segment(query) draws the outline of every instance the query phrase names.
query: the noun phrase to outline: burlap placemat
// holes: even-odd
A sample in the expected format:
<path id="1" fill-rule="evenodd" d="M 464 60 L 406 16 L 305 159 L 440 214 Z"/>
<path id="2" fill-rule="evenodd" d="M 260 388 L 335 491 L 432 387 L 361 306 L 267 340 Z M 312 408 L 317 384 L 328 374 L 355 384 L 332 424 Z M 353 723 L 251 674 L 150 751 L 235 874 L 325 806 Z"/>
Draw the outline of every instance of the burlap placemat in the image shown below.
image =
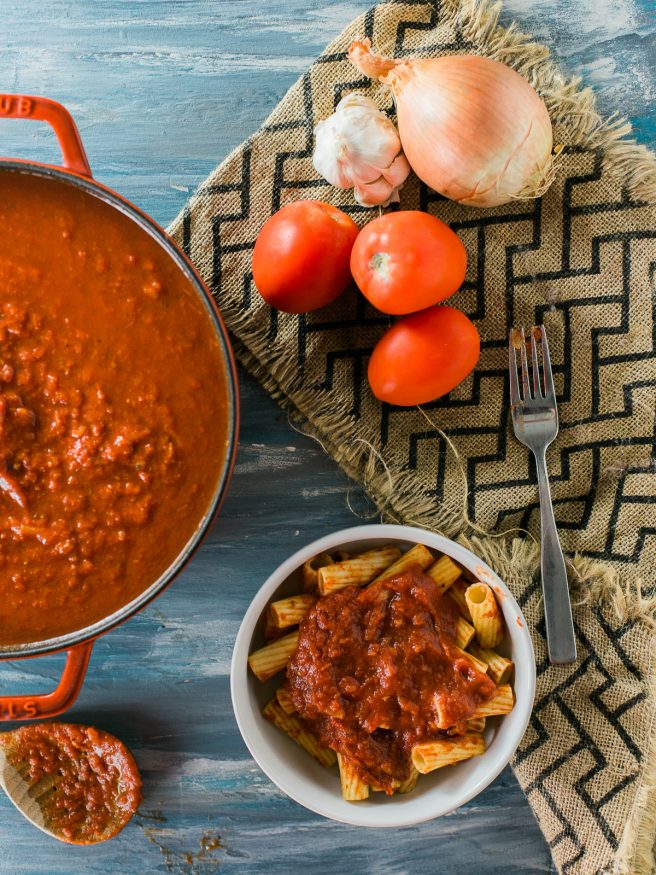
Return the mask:
<path id="1" fill-rule="evenodd" d="M 562 873 L 617 872 L 638 875 L 652 871 L 656 785 L 654 641 L 656 542 L 655 394 L 656 162 L 646 150 L 625 140 L 626 127 L 599 120 L 591 93 L 564 79 L 548 58 L 547 49 L 514 30 L 497 26 L 498 8 L 466 0 L 415 0 L 380 4 L 347 28 L 293 87 L 259 131 L 231 155 L 200 188 L 171 228 L 215 292 L 241 361 L 352 476 L 364 484 L 385 518 L 421 525 L 461 539 L 489 561 L 511 585 L 530 623 L 537 656 L 538 684 L 533 718 L 513 765 Z M 324 310 L 298 317 L 271 312 L 253 289 L 250 254 L 260 225 L 279 206 L 299 198 L 329 199 L 363 223 L 373 215 L 318 178 L 311 165 L 314 125 L 333 111 L 342 94 L 361 89 L 392 111 L 389 93 L 360 76 L 344 56 L 352 37 L 369 35 L 378 51 L 393 56 L 472 52 L 496 57 L 526 76 L 546 100 L 555 126 L 555 142 L 565 144 L 556 181 L 544 198 L 481 211 L 441 199 L 413 179 L 402 191 L 401 208 L 429 210 L 453 226 L 468 249 L 467 283 L 451 300 L 473 318 L 482 336 L 482 356 L 474 375 L 446 398 L 421 410 L 388 407 L 373 399 L 366 382 L 366 358 L 388 322 L 352 290 Z M 579 658 L 574 666 L 553 667 L 547 664 L 537 567 L 539 527 L 537 490 L 529 453 L 514 439 L 509 425 L 506 340 L 510 324 L 546 323 L 555 366 L 561 423 L 560 436 L 548 455 L 556 513 L 564 549 L 570 554 Z"/>

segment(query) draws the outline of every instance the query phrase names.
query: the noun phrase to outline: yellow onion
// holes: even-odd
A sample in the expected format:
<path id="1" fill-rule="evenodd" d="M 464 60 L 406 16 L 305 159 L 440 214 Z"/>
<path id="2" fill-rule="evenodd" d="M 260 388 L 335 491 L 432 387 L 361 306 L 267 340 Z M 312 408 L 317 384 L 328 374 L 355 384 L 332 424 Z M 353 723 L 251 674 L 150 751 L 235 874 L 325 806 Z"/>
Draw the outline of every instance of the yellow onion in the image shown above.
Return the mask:
<path id="1" fill-rule="evenodd" d="M 388 59 L 374 53 L 368 38 L 352 43 L 348 57 L 365 74 L 380 81 L 391 89 L 396 102 L 399 134 L 405 155 L 417 176 L 434 190 L 453 200 L 473 206 L 488 207 L 504 204 L 513 199 L 541 196 L 553 179 L 553 135 L 547 108 L 537 93 L 523 77 L 506 65 L 488 58 L 471 55 L 455 55 L 423 59 Z"/>

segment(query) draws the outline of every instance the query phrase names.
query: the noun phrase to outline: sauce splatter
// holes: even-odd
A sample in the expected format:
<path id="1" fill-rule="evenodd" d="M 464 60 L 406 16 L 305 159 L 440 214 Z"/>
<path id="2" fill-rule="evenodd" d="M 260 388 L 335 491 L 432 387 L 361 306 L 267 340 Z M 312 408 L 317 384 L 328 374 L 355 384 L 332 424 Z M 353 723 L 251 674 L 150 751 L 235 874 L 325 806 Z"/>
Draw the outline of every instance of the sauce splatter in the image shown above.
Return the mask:
<path id="1" fill-rule="evenodd" d="M 195 851 L 172 848 L 175 838 L 175 833 L 170 830 L 146 826 L 139 823 L 147 839 L 159 849 L 167 871 L 172 875 L 213 875 L 218 871 L 219 861 L 216 855 L 216 851 L 226 849 L 221 834 L 211 831 L 203 834 L 199 840 L 199 849 Z"/>

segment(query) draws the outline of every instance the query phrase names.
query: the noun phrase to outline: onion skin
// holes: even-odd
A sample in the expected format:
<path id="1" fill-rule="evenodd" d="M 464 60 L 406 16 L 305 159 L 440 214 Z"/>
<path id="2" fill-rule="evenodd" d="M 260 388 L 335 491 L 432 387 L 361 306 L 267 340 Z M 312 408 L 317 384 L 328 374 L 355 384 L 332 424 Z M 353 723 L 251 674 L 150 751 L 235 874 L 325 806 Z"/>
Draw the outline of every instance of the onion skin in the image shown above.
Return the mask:
<path id="1" fill-rule="evenodd" d="M 474 55 L 454 55 L 437 58 L 397 60 L 386 59 L 373 53 L 367 39 L 352 44 L 348 57 L 366 74 L 378 79 L 392 90 L 396 103 L 399 134 L 405 155 L 418 177 L 434 190 L 455 201 L 478 207 L 500 206 L 514 199 L 541 196 L 553 177 L 552 163 L 553 135 L 547 107 L 532 86 L 514 70 L 498 61 Z"/>

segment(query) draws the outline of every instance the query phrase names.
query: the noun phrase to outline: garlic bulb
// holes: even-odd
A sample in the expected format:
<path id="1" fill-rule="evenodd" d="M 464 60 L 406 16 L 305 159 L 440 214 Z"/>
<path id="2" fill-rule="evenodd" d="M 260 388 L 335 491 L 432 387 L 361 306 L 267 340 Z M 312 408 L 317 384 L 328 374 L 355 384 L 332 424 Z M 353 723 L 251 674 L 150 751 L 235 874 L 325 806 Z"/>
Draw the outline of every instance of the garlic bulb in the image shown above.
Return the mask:
<path id="1" fill-rule="evenodd" d="M 370 98 L 356 92 L 343 97 L 332 115 L 318 123 L 315 129 L 315 148 L 313 156 L 313 165 L 317 172 L 333 185 L 342 189 L 353 188 L 356 201 L 364 206 L 387 205 L 391 202 L 400 200 L 398 192 L 410 172 L 410 167 L 401 150 L 401 143 L 395 126 Z"/>

